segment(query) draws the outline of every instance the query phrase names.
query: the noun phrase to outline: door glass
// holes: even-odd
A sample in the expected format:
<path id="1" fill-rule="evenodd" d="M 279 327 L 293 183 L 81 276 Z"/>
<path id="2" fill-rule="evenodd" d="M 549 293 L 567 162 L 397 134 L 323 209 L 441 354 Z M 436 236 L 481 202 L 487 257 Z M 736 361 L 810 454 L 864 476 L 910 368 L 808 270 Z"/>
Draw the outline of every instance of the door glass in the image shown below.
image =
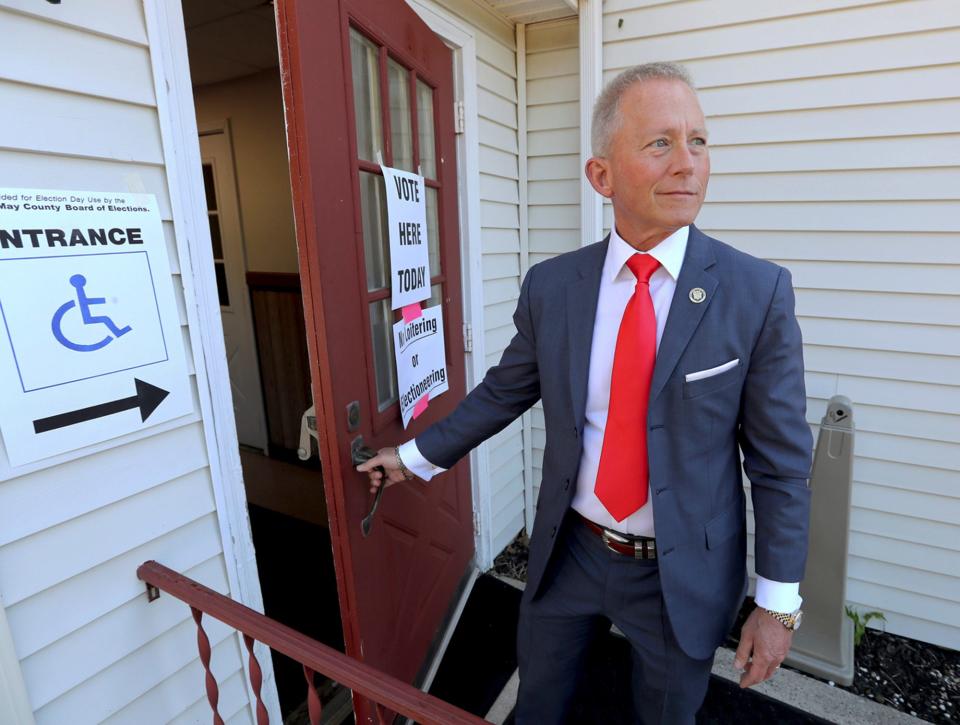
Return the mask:
<path id="1" fill-rule="evenodd" d="M 385 194 L 383 176 L 369 172 L 359 171 L 361 198 L 361 216 L 368 292 L 388 287 L 389 253 L 389 243 Z"/>
<path id="2" fill-rule="evenodd" d="M 420 164 L 422 173 L 425 177 L 435 179 L 436 175 L 434 113 L 432 88 L 418 78 L 417 83 L 417 99 L 419 146 Z"/>
<path id="3" fill-rule="evenodd" d="M 396 381 L 396 373 L 393 334 L 392 330 L 393 322 L 393 315 L 390 309 L 390 299 L 387 298 L 370 304 L 370 321 L 378 404 L 378 409 L 382 411 L 398 399 Z"/>
<path id="4" fill-rule="evenodd" d="M 409 89 L 409 75 L 407 70 L 390 58 L 388 64 L 388 71 L 390 102 L 390 117 L 394 167 L 414 172 L 413 161 L 412 117 Z"/>
<path id="5" fill-rule="evenodd" d="M 428 245 L 428 251 L 431 277 L 439 275 L 441 270 L 440 257 L 440 246 L 438 220 L 437 197 L 437 189 L 430 187 L 426 187 L 426 194 L 425 198 Z"/>
<path id="6" fill-rule="evenodd" d="M 352 78 L 356 121 L 357 151 L 359 158 L 373 162 L 377 162 L 377 152 L 382 149 L 381 111 L 379 87 L 378 47 L 353 28 L 350 33 Z"/>
<path id="7" fill-rule="evenodd" d="M 212 248 L 212 253 L 214 260 L 214 268 L 220 306 L 225 307 L 230 305 L 226 276 L 219 214 L 217 209 L 216 190 L 213 165 L 204 163 L 202 168 L 208 212 L 208 218 L 211 236 Z"/>
<path id="8" fill-rule="evenodd" d="M 431 286 L 431 297 L 425 303 L 425 307 L 432 307 L 441 304 L 442 300 L 442 284 L 436 284 Z"/>

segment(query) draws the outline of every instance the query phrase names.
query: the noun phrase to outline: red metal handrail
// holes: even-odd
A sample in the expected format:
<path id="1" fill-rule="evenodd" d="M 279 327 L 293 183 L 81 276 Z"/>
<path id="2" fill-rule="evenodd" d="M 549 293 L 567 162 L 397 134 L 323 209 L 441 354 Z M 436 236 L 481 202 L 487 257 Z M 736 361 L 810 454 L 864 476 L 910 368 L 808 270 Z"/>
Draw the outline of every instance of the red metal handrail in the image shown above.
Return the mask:
<path id="1" fill-rule="evenodd" d="M 162 590 L 189 605 L 198 628 L 198 646 L 204 670 L 207 695 L 213 711 L 215 724 L 223 724 L 216 707 L 219 695 L 216 681 L 210 670 L 210 645 L 201 623 L 202 615 L 206 613 L 241 632 L 250 658 L 251 683 L 257 700 L 256 707 L 258 725 L 268 725 L 269 719 L 260 694 L 262 674 L 253 652 L 253 641 L 258 641 L 298 662 L 303 666 L 308 685 L 308 710 L 312 725 L 318 725 L 321 712 L 321 703 L 313 681 L 313 673 L 321 673 L 374 702 L 381 724 L 385 725 L 385 707 L 425 725 L 483 725 L 486 721 L 413 687 L 409 684 L 341 653 L 154 561 L 148 561 L 137 568 L 137 576 L 146 583 L 152 599 Z"/>

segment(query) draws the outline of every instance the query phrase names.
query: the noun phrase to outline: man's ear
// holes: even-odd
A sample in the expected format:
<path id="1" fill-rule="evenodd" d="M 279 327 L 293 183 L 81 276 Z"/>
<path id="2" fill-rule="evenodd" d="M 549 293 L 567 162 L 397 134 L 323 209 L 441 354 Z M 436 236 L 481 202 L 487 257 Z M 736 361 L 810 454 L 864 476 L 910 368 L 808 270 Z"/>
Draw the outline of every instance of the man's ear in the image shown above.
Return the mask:
<path id="1" fill-rule="evenodd" d="M 613 194 L 612 178 L 608 160 L 602 157 L 591 157 L 587 162 L 584 170 L 587 178 L 595 190 L 601 195 L 607 198 L 612 198 Z"/>

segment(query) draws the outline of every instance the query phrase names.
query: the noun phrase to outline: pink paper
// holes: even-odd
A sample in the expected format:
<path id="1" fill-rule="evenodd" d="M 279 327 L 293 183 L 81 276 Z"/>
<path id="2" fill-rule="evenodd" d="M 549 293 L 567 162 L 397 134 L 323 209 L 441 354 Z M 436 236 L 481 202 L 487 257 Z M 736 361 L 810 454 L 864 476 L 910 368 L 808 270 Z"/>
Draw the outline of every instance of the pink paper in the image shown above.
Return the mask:
<path id="1" fill-rule="evenodd" d="M 418 418 L 421 414 L 427 410 L 429 402 L 429 393 L 425 393 L 421 398 L 415 405 L 412 416 L 413 420 L 414 419 Z"/>
<path id="2" fill-rule="evenodd" d="M 422 311 L 420 303 L 412 303 L 414 304 L 407 305 L 402 308 L 402 316 L 404 324 L 408 324 L 422 315 Z"/>

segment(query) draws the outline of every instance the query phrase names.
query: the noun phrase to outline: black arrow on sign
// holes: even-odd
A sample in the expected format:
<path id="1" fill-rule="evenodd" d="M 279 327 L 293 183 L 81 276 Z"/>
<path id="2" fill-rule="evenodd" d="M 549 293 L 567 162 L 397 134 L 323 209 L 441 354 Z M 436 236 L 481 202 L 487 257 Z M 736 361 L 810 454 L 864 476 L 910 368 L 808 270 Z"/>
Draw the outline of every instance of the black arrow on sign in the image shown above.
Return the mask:
<path id="1" fill-rule="evenodd" d="M 136 394 L 132 396 L 40 419 L 34 421 L 34 429 L 38 434 L 132 409 L 139 408 L 142 421 L 146 420 L 165 398 L 169 395 L 169 391 L 160 388 L 135 378 Z"/>

